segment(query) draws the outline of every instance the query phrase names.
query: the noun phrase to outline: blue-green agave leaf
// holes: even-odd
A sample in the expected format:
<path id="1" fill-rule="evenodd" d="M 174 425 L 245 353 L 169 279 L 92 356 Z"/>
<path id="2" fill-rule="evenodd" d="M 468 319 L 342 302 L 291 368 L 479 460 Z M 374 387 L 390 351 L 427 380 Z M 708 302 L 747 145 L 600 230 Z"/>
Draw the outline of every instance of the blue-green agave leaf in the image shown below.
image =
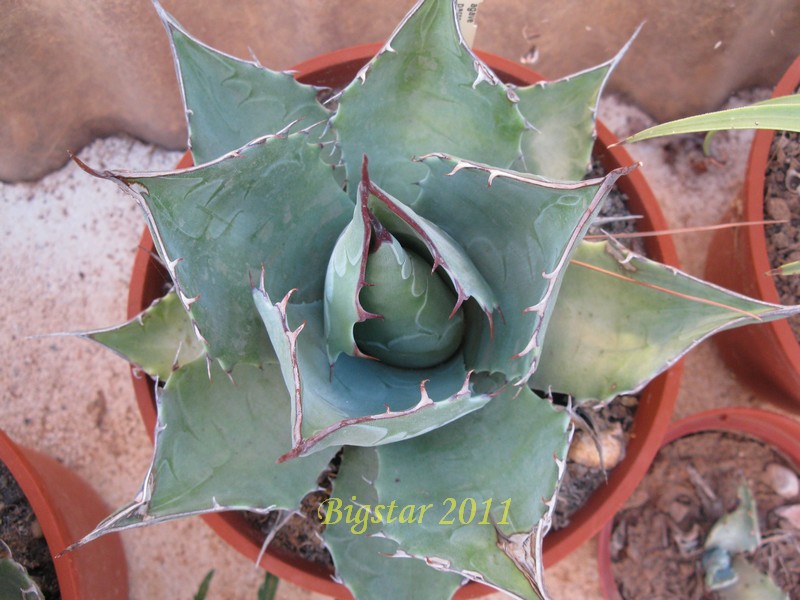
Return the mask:
<path id="1" fill-rule="evenodd" d="M 617 178 L 631 171 L 635 166 L 612 171 L 604 178 L 575 183 L 555 182 L 437 154 L 423 158 L 430 174 L 421 182 L 421 196 L 412 208 L 421 216 L 437 224 L 461 246 L 497 296 L 501 318 L 495 319 L 493 329 L 483 315 L 474 316 L 468 327 L 465 354 L 468 369 L 503 373 L 509 380 L 526 381 L 536 368 L 545 332 L 572 249 L 582 237 Z"/>
<path id="2" fill-rule="evenodd" d="M 595 125 L 597 108 L 602 91 L 610 75 L 622 58 L 637 34 L 638 30 L 629 42 L 610 60 L 591 69 L 554 81 L 546 81 L 516 90 L 519 110 L 532 127 L 522 134 L 522 162 L 516 166 L 520 170 L 557 180 L 578 180 L 583 178 L 588 170 L 595 137 Z"/>
<path id="3" fill-rule="evenodd" d="M 41 590 L 37 584 L 30 576 L 23 565 L 14 560 L 10 550 L 6 543 L 0 538 L 0 599 L 7 600 L 45 600 Z"/>
<path id="4" fill-rule="evenodd" d="M 800 306 L 784 307 L 753 300 L 697 279 L 675 269 L 636 255 L 613 241 L 603 242 L 583 242 L 572 257 L 550 325 L 559 334 L 547 336 L 539 368 L 529 383 L 535 388 L 570 394 L 578 401 L 607 402 L 616 395 L 636 392 L 707 337 L 719 331 L 744 325 L 778 319 L 800 312 Z"/>
<path id="5" fill-rule="evenodd" d="M 421 165 L 410 162 L 410 158 L 433 152 L 449 152 L 468 159 L 509 167 L 520 157 L 520 139 L 526 124 L 501 82 L 470 50 L 460 36 L 455 15 L 456 3 L 449 0 L 422 0 L 415 6 L 381 51 L 342 93 L 338 110 L 332 121 L 340 143 L 349 181 L 357 181 L 363 155 L 369 155 L 372 179 L 388 192 L 407 205 L 418 195 L 417 183 L 427 172 Z"/>
<path id="6" fill-rule="evenodd" d="M 299 133 L 286 137 L 270 136 L 256 141 L 212 163 L 180 171 L 153 174 L 105 173 L 97 175 L 113 179 L 135 192 L 145 213 L 157 248 L 175 282 L 181 302 L 188 308 L 209 353 L 228 372 L 240 361 L 258 364 L 270 348 L 252 301 L 252 278 L 265 268 L 267 291 L 279 298 L 296 287 L 298 300 L 309 301 L 321 299 L 328 260 L 336 239 L 349 220 L 353 204 L 334 179 L 331 168 L 320 160 L 321 147 L 307 143 L 307 135 Z"/>
<path id="7" fill-rule="evenodd" d="M 195 334 L 190 317 L 175 293 L 171 292 L 155 302 L 142 313 L 125 323 L 115 327 L 84 332 L 76 335 L 98 342 L 118 354 L 150 376 L 165 381 L 175 370 L 205 355 L 205 347 Z"/>
<path id="8" fill-rule="evenodd" d="M 220 52 L 200 42 L 183 29 L 179 24 L 158 2 L 153 2 L 169 35 L 184 102 L 189 132 L 189 146 L 196 164 L 208 162 L 236 149 L 259 137 L 280 132 L 293 124 L 293 129 L 305 128 L 329 118 L 329 113 L 317 100 L 317 88 L 299 83 L 288 73 L 271 71 L 261 66 L 258 62 L 241 60 Z M 325 127 L 319 127 L 320 134 Z"/>
<path id="9" fill-rule="evenodd" d="M 232 372 L 233 382 L 218 365 L 212 365 L 210 380 L 205 359 L 200 359 L 175 372 L 158 395 L 158 417 L 154 458 L 137 499 L 104 521 L 80 543 L 85 543 L 105 533 L 196 514 L 242 509 L 263 512 L 274 509 L 295 510 L 308 492 L 317 489 L 317 478 L 336 452 L 334 448 L 279 465 L 278 459 L 291 445 L 289 429 L 290 403 L 278 365 L 265 363 L 262 367 L 240 364 Z"/>
<path id="10" fill-rule="evenodd" d="M 419 597 L 419 590 L 425 590 L 425 598 L 450 598 L 463 581 L 460 575 L 435 570 L 422 561 L 406 558 L 393 558 L 398 549 L 397 542 L 380 534 L 380 525 L 370 523 L 374 516 L 367 507 L 374 507 L 380 502 L 373 483 L 377 479 L 378 469 L 377 450 L 373 448 L 345 447 L 342 456 L 342 462 L 333 485 L 332 498 L 323 505 L 325 528 L 324 539 L 335 563 L 337 575 L 357 598 L 363 600 L 388 598 L 413 600 Z"/>
<path id="11" fill-rule="evenodd" d="M 542 591 L 541 541 L 549 526 L 554 494 L 564 466 L 570 429 L 568 416 L 524 387 L 507 390 L 484 408 L 430 433 L 399 443 L 358 451 L 352 459 L 364 469 L 371 487 L 355 482 L 335 488 L 334 494 L 353 515 L 360 506 L 369 504 L 370 528 L 368 533 L 379 534 L 398 544 L 394 557 L 413 557 L 439 569 L 458 573 L 523 598 L 538 598 Z M 344 454 L 343 469 L 351 458 L 348 447 Z M 344 536 L 340 528 L 337 535 Z"/>
<path id="12" fill-rule="evenodd" d="M 339 237 L 332 252 L 325 276 L 324 309 L 324 321 L 329 361 L 332 366 L 341 352 L 353 356 L 366 357 L 357 346 L 354 336 L 353 328 L 355 324 L 379 316 L 364 310 L 360 300 L 360 293 L 366 284 L 365 275 L 373 228 L 366 200 L 368 193 L 365 186 L 360 184 L 352 219 Z"/>
<path id="13" fill-rule="evenodd" d="M 479 408 L 490 400 L 490 393 L 475 393 L 460 354 L 436 367 L 416 370 L 393 367 L 373 360 L 341 355 L 333 367 L 329 363 L 323 329 L 323 303 L 291 304 L 288 295 L 275 304 L 263 289 L 253 289 L 253 297 L 281 365 L 285 384 L 292 397 L 292 450 L 282 457 L 288 459 L 333 446 L 348 445 L 367 446 L 392 443 L 427 432 Z"/>

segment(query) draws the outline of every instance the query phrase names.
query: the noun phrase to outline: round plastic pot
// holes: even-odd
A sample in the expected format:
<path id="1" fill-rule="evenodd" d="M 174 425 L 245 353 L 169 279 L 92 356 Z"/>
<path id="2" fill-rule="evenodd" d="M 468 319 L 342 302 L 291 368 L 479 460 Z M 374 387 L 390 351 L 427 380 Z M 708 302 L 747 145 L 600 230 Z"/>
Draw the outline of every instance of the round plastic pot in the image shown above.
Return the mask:
<path id="1" fill-rule="evenodd" d="M 800 422 L 789 417 L 761 409 L 738 407 L 729 407 L 700 413 L 680 420 L 670 427 L 662 445 L 666 445 L 684 436 L 709 431 L 723 431 L 744 434 L 764 442 L 785 456 L 796 468 L 800 469 Z M 610 543 L 613 527 L 613 520 L 609 520 L 598 535 L 598 565 L 602 590 L 606 600 L 621 600 L 612 569 Z"/>
<path id="2" fill-rule="evenodd" d="M 644 475 L 656 452 L 670 421 L 680 382 L 682 362 L 655 379 L 642 393 L 625 459 L 610 473 L 607 484 L 598 489 L 584 506 L 573 516 L 569 527 L 549 533 L 544 542 L 544 565 L 551 566 L 596 534 L 623 504 Z M 296 66 L 297 77 L 301 82 L 337 88 L 349 83 L 363 65 L 379 51 L 381 45 L 371 44 L 349 48 L 318 57 Z M 331 580 L 332 572 L 279 550 L 268 550 L 261 563 L 265 569 L 306 588 L 337 597 L 350 598 L 347 589 Z M 145 230 L 135 262 L 130 288 L 128 314 L 133 318 L 162 295 L 168 275 L 153 258 L 154 246 L 149 231 Z M 666 229 L 666 222 L 641 171 L 637 169 L 628 176 L 620 179 L 617 185 L 627 195 L 631 212 L 643 216 L 637 223 L 642 230 Z M 239 513 L 222 513 L 202 517 L 220 536 L 254 562 L 257 558 L 262 540 L 260 534 L 251 528 Z M 614 145 L 618 139 L 599 122 L 594 153 L 606 170 L 633 164 L 633 160 L 623 148 Z M 491 66 L 503 81 L 518 85 L 528 85 L 541 80 L 541 76 L 522 66 L 497 56 L 479 52 L 479 56 Z M 140 410 L 151 437 L 156 423 L 155 401 L 152 381 L 134 377 L 133 381 Z M 648 256 L 677 267 L 677 253 L 669 237 L 648 237 L 645 242 Z M 457 597 L 466 598 L 489 593 L 489 588 L 474 583 L 459 590 Z M 179 164 L 179 168 L 192 165 L 188 153 Z"/>
<path id="3" fill-rule="evenodd" d="M 110 511 L 91 487 L 82 479 L 63 465 L 46 455 L 16 444 L 0 429 L 0 460 L 10 471 L 30 504 L 41 527 L 53 560 L 62 598 L 66 600 L 94 600 L 100 598 L 112 600 L 124 600 L 128 598 L 128 578 L 126 561 L 122 544 L 117 533 L 108 535 L 70 552 L 58 556 L 64 549 L 90 532 Z"/>
<path id="4" fill-rule="evenodd" d="M 723 331 L 714 338 L 726 363 L 744 383 L 775 404 L 800 414 L 800 345 L 786 320 Z M 709 280 L 722 286 L 771 303 L 780 304 L 780 299 L 772 276 L 766 274 L 771 268 L 768 256 L 765 231 L 762 226 L 745 226 L 719 230 L 711 242 L 707 263 L 706 276 Z M 755 135 L 747 165 L 744 188 L 733 210 L 731 220 L 743 222 L 764 220 L 764 196 L 765 174 L 774 132 L 769 130 L 757 130 Z M 800 57 L 791 66 L 773 92 L 773 98 L 793 94 L 800 83 Z"/>

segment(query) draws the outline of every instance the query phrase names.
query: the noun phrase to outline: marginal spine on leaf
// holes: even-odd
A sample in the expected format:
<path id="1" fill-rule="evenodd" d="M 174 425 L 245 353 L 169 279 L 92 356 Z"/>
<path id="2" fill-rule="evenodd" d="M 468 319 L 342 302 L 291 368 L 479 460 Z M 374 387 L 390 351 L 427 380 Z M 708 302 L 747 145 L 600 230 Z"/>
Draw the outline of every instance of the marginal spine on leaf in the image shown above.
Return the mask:
<path id="1" fill-rule="evenodd" d="M 598 188 L 589 205 L 575 227 L 556 266 L 551 273 L 543 273 L 542 276 L 548 283 L 546 290 L 536 303 L 526 308 L 525 313 L 533 312 L 537 314 L 538 322 L 526 346 L 511 358 L 519 359 L 541 348 L 539 341 L 545 308 L 553 295 L 558 281 L 558 276 L 563 273 L 572 251 L 580 239 L 597 206 L 605 197 L 618 178 L 628 174 L 638 167 L 641 163 L 615 169 L 602 178 L 573 182 L 553 182 L 510 171 L 497 169 L 467 160 L 457 159 L 445 153 L 432 153 L 418 159 L 436 158 L 440 160 L 455 163 L 448 176 L 452 176 L 464 169 L 482 171 L 488 175 L 487 185 L 491 187 L 494 180 L 498 178 L 508 179 L 553 189 L 574 190 L 596 185 Z M 527 371 L 515 385 L 522 385 L 528 381 L 539 363 L 535 355 Z"/>
<path id="2" fill-rule="evenodd" d="M 302 383 L 297 355 L 297 338 L 307 323 L 302 323 L 297 329 L 293 330 L 289 327 L 286 309 L 289 299 L 296 289 L 291 289 L 279 303 L 273 304 L 279 315 L 282 329 L 288 343 L 291 357 L 293 382 L 294 388 L 293 392 L 296 415 L 292 429 L 292 441 L 294 446 L 303 441 L 302 430 L 303 413 L 302 408 Z M 265 287 L 265 272 L 263 266 L 258 290 L 268 303 L 272 303 Z"/>
<path id="3" fill-rule="evenodd" d="M 71 152 L 69 152 L 72 159 L 80 168 L 92 176 L 113 181 L 124 191 L 134 197 L 137 203 L 143 210 L 150 225 L 154 243 L 159 251 L 160 255 L 164 257 L 164 264 L 174 284 L 175 290 L 180 300 L 187 312 L 191 313 L 191 306 L 200 299 L 200 295 L 191 296 L 187 294 L 177 273 L 176 266 L 185 259 L 181 257 L 170 259 L 155 220 L 142 192 L 134 190 L 134 185 L 141 187 L 147 192 L 147 188 L 138 181 L 139 175 L 130 175 L 126 176 L 108 170 L 101 172 L 90 167 Z M 192 327 L 197 338 L 208 348 L 209 344 L 202 334 L 196 321 L 192 318 Z M 266 136 L 251 142 L 248 146 L 264 142 L 267 138 L 276 136 Z M 170 173 L 153 173 L 144 175 L 151 177 L 164 175 Z M 195 170 L 199 167 L 191 167 L 183 172 Z M 224 159 L 229 155 L 225 155 L 214 162 L 218 162 Z M 211 379 L 211 369 L 209 361 L 209 379 Z M 206 359 L 210 361 L 208 354 Z"/>
<path id="4" fill-rule="evenodd" d="M 592 180 L 591 186 L 600 183 L 597 191 L 575 227 L 555 268 L 552 273 L 542 273 L 543 278 L 548 282 L 547 288 L 543 296 L 537 304 L 525 310 L 525 312 L 536 311 L 539 319 L 529 342 L 523 350 L 513 357 L 518 359 L 540 347 L 539 338 L 543 322 L 542 318 L 544 307 L 554 292 L 558 279 L 558 275 L 565 271 L 571 253 L 581 239 L 596 209 L 606 196 L 619 178 L 630 173 L 638 167 L 640 163 L 629 166 L 616 169 L 607 174 L 604 178 Z M 538 365 L 538 358 L 534 358 L 526 374 L 519 382 L 526 382 L 532 376 Z M 585 181 L 581 184 L 586 185 L 589 181 Z"/>
<path id="5" fill-rule="evenodd" d="M 359 184 L 358 193 L 361 204 L 361 213 L 364 229 L 364 237 L 362 247 L 362 258 L 360 266 L 359 281 L 355 291 L 355 301 L 359 319 L 358 323 L 375 318 L 383 318 L 382 316 L 365 310 L 362 305 L 359 298 L 362 288 L 371 284 L 366 282 L 366 272 L 368 255 L 383 243 L 390 240 L 390 235 L 368 208 L 369 190 L 368 159 L 364 154 L 362 161 L 362 179 Z M 372 358 L 360 352 L 357 346 L 353 349 L 357 357 Z M 373 231 L 376 237 L 373 242 Z"/>
<path id="6" fill-rule="evenodd" d="M 762 317 L 754 313 L 741 309 L 704 298 L 681 293 L 664 287 L 642 281 L 587 263 L 572 259 L 571 263 L 621 280 L 661 292 L 688 300 L 732 311 L 757 321 L 763 321 Z M 619 264 L 623 267 L 623 262 Z"/>
<path id="7" fill-rule="evenodd" d="M 374 214 L 367 208 L 368 217 L 374 234 L 374 236 L 370 245 L 370 253 L 374 253 L 382 244 L 392 242 L 392 236 Z M 365 282 L 365 285 L 372 285 L 370 284 Z"/>
<path id="8" fill-rule="evenodd" d="M 303 438 L 301 433 L 299 441 L 293 440 L 293 448 L 288 452 L 277 459 L 278 464 L 307 454 L 309 450 L 323 439 L 343 428 L 370 422 L 380 421 L 393 418 L 407 416 L 419 412 L 424 409 L 436 406 L 437 403 L 430 398 L 426 389 L 427 380 L 422 380 L 420 384 L 420 399 L 418 403 L 409 409 L 393 412 L 389 410 L 380 414 L 344 419 L 327 427 L 308 438 Z M 444 402 L 456 402 L 471 394 L 469 384 L 473 371 L 469 371 L 461 388 L 456 394 Z M 302 412 L 298 412 L 298 419 L 295 427 L 299 432 L 301 428 Z"/>

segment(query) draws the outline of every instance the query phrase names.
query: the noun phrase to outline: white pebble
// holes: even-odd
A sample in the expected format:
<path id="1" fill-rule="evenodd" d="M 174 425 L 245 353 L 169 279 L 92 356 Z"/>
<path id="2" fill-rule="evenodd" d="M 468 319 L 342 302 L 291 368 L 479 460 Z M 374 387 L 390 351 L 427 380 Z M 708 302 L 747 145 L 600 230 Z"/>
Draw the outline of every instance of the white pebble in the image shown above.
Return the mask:
<path id="1" fill-rule="evenodd" d="M 798 495 L 800 491 L 800 483 L 796 474 L 790 469 L 782 465 L 772 463 L 767 466 L 766 473 L 767 481 L 775 492 L 784 498 L 792 498 Z"/>
<path id="2" fill-rule="evenodd" d="M 775 509 L 775 513 L 780 517 L 788 522 L 794 529 L 800 530 L 800 504 L 795 504 L 793 505 L 787 505 Z"/>

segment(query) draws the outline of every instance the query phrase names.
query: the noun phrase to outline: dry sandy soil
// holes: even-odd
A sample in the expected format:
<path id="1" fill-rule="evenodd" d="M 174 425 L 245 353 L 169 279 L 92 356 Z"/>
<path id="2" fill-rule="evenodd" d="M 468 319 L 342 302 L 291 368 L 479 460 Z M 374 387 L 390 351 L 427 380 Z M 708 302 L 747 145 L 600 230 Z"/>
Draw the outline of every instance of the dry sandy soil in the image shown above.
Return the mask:
<path id="1" fill-rule="evenodd" d="M 108 326 L 124 320 L 128 279 L 143 222 L 135 203 L 112 183 L 91 178 L 72 164 L 34 184 L 0 185 L 0 222 L 3 234 L 0 300 L 0 388 L 4 397 L 0 425 L 18 442 L 50 453 L 88 479 L 110 506 L 120 506 L 134 496 L 149 463 L 150 447 L 135 404 L 126 363 L 100 348 L 72 337 L 37 337 L 42 334 Z M 217 570 L 209 598 L 253 599 L 261 577 L 253 566 L 219 540 L 198 518 L 124 533 L 123 537 L 130 571 L 130 597 L 137 600 L 156 598 L 190 598 L 209 569 Z M 642 167 L 673 228 L 718 224 L 740 189 L 751 132 L 719 134 L 715 144 L 716 160 L 704 158 L 695 140 L 648 141 L 628 149 Z M 690 354 L 675 418 L 722 405 L 763 405 L 753 393 L 740 387 L 719 359 L 713 344 L 705 344 Z M 127 137 L 98 140 L 79 154 L 83 160 L 97 168 L 163 169 L 175 164 L 180 154 L 144 145 Z M 546 573 L 553 598 L 591 600 L 600 597 L 595 561 L 596 546 L 593 540 Z M 602 105 L 601 118 L 621 137 L 650 123 L 647 115 L 612 97 Z M 682 264 L 691 274 L 702 275 L 710 233 L 675 236 Z M 288 584 L 282 584 L 278 598 L 319 598 Z M 738 96 L 737 102 L 766 96 L 762 90 Z"/>

